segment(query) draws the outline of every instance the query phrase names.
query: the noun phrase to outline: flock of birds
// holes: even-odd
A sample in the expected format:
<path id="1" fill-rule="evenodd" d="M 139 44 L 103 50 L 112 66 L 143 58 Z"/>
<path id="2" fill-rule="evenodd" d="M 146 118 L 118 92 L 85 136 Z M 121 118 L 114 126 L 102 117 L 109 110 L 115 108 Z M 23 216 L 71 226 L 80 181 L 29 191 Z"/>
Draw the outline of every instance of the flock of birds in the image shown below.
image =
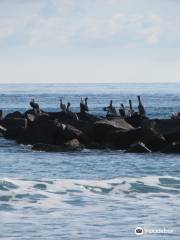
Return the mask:
<path id="1" fill-rule="evenodd" d="M 119 114 L 122 118 L 134 116 L 135 112 L 132 106 L 132 102 L 133 101 L 129 100 L 129 107 L 127 111 L 122 103 L 121 106 L 119 110 Z M 110 100 L 109 106 L 103 108 L 103 110 L 107 112 L 107 116 L 110 117 L 114 117 L 118 116 L 118 113 L 113 105 L 113 100 Z M 85 113 L 89 111 L 88 104 L 88 98 L 86 97 L 85 99 L 81 98 L 80 105 L 80 111 L 81 113 Z M 71 112 L 70 109 L 71 104 L 69 101 L 67 104 L 63 103 L 62 99 L 60 99 L 60 108 L 62 112 L 74 114 L 76 113 Z M 143 117 L 145 117 L 146 116 L 146 112 L 141 100 L 140 96 L 137 96 L 138 100 L 138 114 Z M 36 103 L 34 99 L 31 99 L 30 104 L 30 105 L 34 111 L 34 113 L 38 115 L 38 114 L 42 113 L 38 103 Z"/>

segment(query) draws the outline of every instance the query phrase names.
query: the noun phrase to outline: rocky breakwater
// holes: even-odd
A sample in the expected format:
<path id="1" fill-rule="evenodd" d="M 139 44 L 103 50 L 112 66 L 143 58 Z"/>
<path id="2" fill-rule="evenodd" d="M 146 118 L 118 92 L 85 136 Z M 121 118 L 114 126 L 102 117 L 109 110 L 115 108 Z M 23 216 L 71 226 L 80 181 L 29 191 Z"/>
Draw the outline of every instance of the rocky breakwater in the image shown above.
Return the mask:
<path id="1" fill-rule="evenodd" d="M 134 125 L 133 123 L 133 119 L 123 119 L 119 117 L 109 118 L 101 118 L 85 113 L 78 114 L 79 121 L 71 115 L 62 112 L 56 113 L 43 113 L 39 116 L 36 116 L 32 111 L 28 111 L 25 113 L 16 112 L 9 114 L 0 120 L 0 135 L 3 137 L 14 140 L 19 144 L 31 145 L 33 150 L 44 151 L 67 151 L 82 150 L 83 148 L 94 149 L 120 149 L 126 152 L 148 153 L 152 152 L 175 153 L 180 153 L 180 120 L 174 120 L 168 119 L 164 120 L 158 119 L 140 119 L 137 125 L 137 119 Z"/>

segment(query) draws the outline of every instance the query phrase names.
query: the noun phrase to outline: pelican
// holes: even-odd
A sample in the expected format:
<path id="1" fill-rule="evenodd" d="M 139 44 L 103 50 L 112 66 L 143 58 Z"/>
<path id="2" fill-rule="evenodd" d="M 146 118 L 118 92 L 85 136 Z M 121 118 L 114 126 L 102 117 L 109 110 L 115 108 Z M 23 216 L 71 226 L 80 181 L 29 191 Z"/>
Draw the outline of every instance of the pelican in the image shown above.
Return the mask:
<path id="1" fill-rule="evenodd" d="M 39 110 L 39 106 L 36 102 L 35 104 L 35 100 L 33 99 L 31 99 L 30 104 L 30 105 L 33 109 L 34 110 Z"/>
<path id="2" fill-rule="evenodd" d="M 117 113 L 115 107 L 113 106 L 113 102 L 111 99 L 110 102 L 109 106 L 104 108 L 104 111 L 107 111 L 107 116 L 113 116 L 113 117 L 117 116 Z"/>
<path id="3" fill-rule="evenodd" d="M 69 112 L 70 112 L 70 109 L 71 103 L 69 102 L 68 101 L 66 111 Z"/>
<path id="4" fill-rule="evenodd" d="M 122 103 L 121 106 L 119 110 L 120 116 L 123 118 L 126 116 L 125 109 L 124 105 Z"/>
<path id="5" fill-rule="evenodd" d="M 66 112 L 67 108 L 66 110 L 66 106 L 62 101 L 62 99 L 60 99 L 60 109 L 64 112 Z"/>
<path id="6" fill-rule="evenodd" d="M 129 115 L 130 117 L 133 116 L 134 112 L 132 105 L 132 101 L 130 99 L 129 101 Z"/>
<path id="7" fill-rule="evenodd" d="M 138 96 L 138 101 L 139 103 L 138 108 L 140 117 L 141 116 L 146 116 L 146 112 L 144 106 L 142 104 L 140 96 Z"/>
<path id="8" fill-rule="evenodd" d="M 89 111 L 87 102 L 88 98 L 86 96 L 85 101 L 85 103 L 81 97 L 80 108 L 80 112 L 86 113 L 84 112 Z"/>

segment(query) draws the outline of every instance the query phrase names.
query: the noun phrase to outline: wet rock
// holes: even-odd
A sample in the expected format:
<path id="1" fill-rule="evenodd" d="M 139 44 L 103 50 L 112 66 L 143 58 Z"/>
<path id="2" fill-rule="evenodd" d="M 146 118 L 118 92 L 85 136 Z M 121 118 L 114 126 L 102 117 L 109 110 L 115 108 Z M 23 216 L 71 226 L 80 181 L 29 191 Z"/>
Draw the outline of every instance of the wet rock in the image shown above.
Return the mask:
<path id="1" fill-rule="evenodd" d="M 151 153 L 151 150 L 146 147 L 144 143 L 139 142 L 139 143 L 134 144 L 130 145 L 129 149 L 125 152 L 132 153 Z"/>
<path id="2" fill-rule="evenodd" d="M 85 112 L 79 112 L 81 113 L 77 113 L 77 115 L 79 119 L 79 120 L 93 122 L 100 120 L 101 118 Z"/>
<path id="3" fill-rule="evenodd" d="M 123 131 L 125 132 L 129 130 L 134 129 L 134 128 L 123 119 L 119 118 L 116 118 L 112 119 L 109 120 L 107 119 L 100 120 L 95 122 L 93 127 L 93 131 L 94 139 L 99 142 L 103 142 L 108 141 L 106 140 L 110 138 L 109 135 L 110 133 L 114 132 L 114 134 L 116 134 L 115 130 Z"/>
<path id="4" fill-rule="evenodd" d="M 16 118 L 24 118 L 24 114 L 20 113 L 19 111 L 15 111 L 15 112 L 7 114 L 4 119 L 14 118 L 18 119 Z"/>
<path id="5" fill-rule="evenodd" d="M 38 143 L 33 145 L 32 150 L 41 151 L 55 152 L 72 151 L 78 151 L 83 149 L 83 145 L 81 145 L 79 141 L 77 139 L 73 139 L 61 145 L 46 144 L 42 143 Z"/>
<path id="6" fill-rule="evenodd" d="M 18 139 L 18 143 L 28 144 L 41 143 L 51 144 L 55 144 L 56 138 L 58 134 L 63 133 L 63 131 L 62 126 L 57 124 L 55 121 L 47 120 L 49 121 L 44 121 L 36 122 L 26 129 Z"/>
<path id="7" fill-rule="evenodd" d="M 82 146 L 79 141 L 77 140 L 79 139 L 73 139 L 65 143 L 64 144 L 63 146 L 65 150 L 73 151 L 76 150 L 81 150 L 83 148 L 83 144 Z"/>
<path id="8" fill-rule="evenodd" d="M 12 128 L 16 128 L 20 127 L 25 128 L 27 127 L 27 119 L 25 118 L 9 118 L 1 120 L 1 125 L 7 129 L 7 130 L 11 128 L 12 130 Z"/>
<path id="9" fill-rule="evenodd" d="M 146 129 L 142 128 L 142 135 L 140 141 L 144 143 L 148 149 L 149 148 L 152 152 L 153 150 L 153 152 L 160 151 L 166 147 L 168 143 L 167 142 L 164 136 L 161 134 L 157 132 L 153 129 Z"/>
<path id="10" fill-rule="evenodd" d="M 27 119 L 25 118 L 6 118 L 2 120 L 1 121 L 1 125 L 7 130 L 4 133 L 4 137 L 9 138 L 7 139 L 12 139 L 14 140 L 18 138 L 22 133 L 27 126 Z"/>
<path id="11" fill-rule="evenodd" d="M 103 139 L 104 143 L 108 143 L 110 147 L 118 149 L 126 149 L 132 144 L 135 142 L 138 142 L 140 140 L 141 132 L 141 128 L 137 128 L 139 129 L 122 130 L 117 130 L 109 132 L 108 135 Z"/>
<path id="12" fill-rule="evenodd" d="M 180 142 L 174 142 L 170 144 L 169 145 L 161 151 L 164 153 L 170 154 L 173 153 L 180 153 Z"/>
<path id="13" fill-rule="evenodd" d="M 90 144 L 91 140 L 87 135 L 83 133 L 84 132 L 80 130 L 69 124 L 67 124 L 63 132 L 63 134 L 61 134 L 57 137 L 56 142 L 56 144 L 61 144 L 67 141 L 74 139 L 79 139 L 77 140 L 81 142 L 80 143 L 87 145 Z"/>
<path id="14" fill-rule="evenodd" d="M 152 129 L 161 134 L 164 136 L 178 132 L 180 132 L 180 119 L 147 119 L 149 120 L 144 120 L 142 123 L 142 127 L 145 128 Z"/>
<path id="15" fill-rule="evenodd" d="M 133 116 L 129 117 L 126 117 L 125 120 L 134 127 L 136 128 L 142 126 L 142 122 L 146 119 L 147 119 L 147 117 L 143 117 L 138 114 L 139 113 L 134 113 Z"/>
<path id="16" fill-rule="evenodd" d="M 6 136 L 5 135 L 5 134 L 7 130 L 7 129 L 2 126 L 0 126 L 0 137 Z"/>

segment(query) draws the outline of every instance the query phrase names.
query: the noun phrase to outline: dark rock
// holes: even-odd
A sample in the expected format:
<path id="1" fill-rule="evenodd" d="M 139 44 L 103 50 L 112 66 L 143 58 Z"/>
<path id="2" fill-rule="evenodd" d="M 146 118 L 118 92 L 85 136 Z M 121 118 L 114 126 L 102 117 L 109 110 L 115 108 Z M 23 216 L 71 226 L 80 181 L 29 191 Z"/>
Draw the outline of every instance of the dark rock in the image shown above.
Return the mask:
<path id="1" fill-rule="evenodd" d="M 29 123 L 34 122 L 36 120 L 36 116 L 32 114 L 26 114 L 26 117 Z"/>
<path id="2" fill-rule="evenodd" d="M 52 121 L 51 120 L 47 121 L 35 121 L 32 126 L 28 127 L 19 138 L 17 141 L 18 141 L 18 143 L 28 144 L 41 143 L 51 144 L 55 144 L 56 138 L 58 134 L 63 133 L 63 131 L 62 126 L 57 124 L 56 121 Z"/>
<path id="3" fill-rule="evenodd" d="M 0 126 L 0 137 L 6 136 L 5 135 L 5 134 L 7 130 L 7 129 L 2 126 Z"/>
<path id="4" fill-rule="evenodd" d="M 142 123 L 142 127 L 151 129 L 150 128 L 163 135 L 164 136 L 178 132 L 180 132 L 180 119 L 148 119 L 149 120 L 144 120 Z"/>
<path id="5" fill-rule="evenodd" d="M 161 151 L 164 153 L 170 154 L 173 153 L 180 153 L 180 142 L 175 142 L 170 144 L 169 145 Z"/>
<path id="6" fill-rule="evenodd" d="M 79 112 L 81 113 L 77 113 L 77 115 L 79 119 L 79 120 L 93 122 L 100 120 L 102 118 L 93 115 L 86 112 Z"/>
<path id="7" fill-rule="evenodd" d="M 7 131 L 5 132 L 4 136 L 8 139 L 16 140 L 24 133 L 25 129 L 25 128 L 20 126 L 16 126 L 14 127 L 9 127 Z"/>
<path id="8" fill-rule="evenodd" d="M 139 143 L 134 144 L 130 145 L 129 149 L 125 152 L 132 153 L 149 153 L 152 151 L 146 147 L 144 143 L 139 142 Z"/>
<path id="9" fill-rule="evenodd" d="M 1 120 L 1 125 L 7 129 L 8 130 L 9 128 L 13 129 L 11 128 L 16 128 L 20 127 L 25 128 L 27 127 L 27 119 L 25 118 L 9 118 Z"/>
<path id="10" fill-rule="evenodd" d="M 15 111 L 15 112 L 7 114 L 4 119 L 15 118 L 24 118 L 24 114 L 20 113 L 19 111 Z"/>
<path id="11" fill-rule="evenodd" d="M 61 133 L 57 136 L 56 140 L 56 144 L 61 144 L 67 141 L 74 139 L 78 139 L 80 142 L 81 143 L 86 145 L 90 144 L 91 140 L 89 137 L 80 130 L 71 125 L 67 124 L 65 128 L 64 129 L 63 134 Z"/>
<path id="12" fill-rule="evenodd" d="M 109 144 L 109 146 L 118 149 L 126 149 L 132 144 L 135 142 L 138 142 L 140 140 L 141 132 L 142 131 L 141 128 L 137 128 L 139 129 L 122 130 L 117 130 L 109 132 L 107 136 L 103 139 L 104 143 Z"/>
<path id="13" fill-rule="evenodd" d="M 125 132 L 129 130 L 134 129 L 134 128 L 123 119 L 119 118 L 114 118 L 110 120 L 106 119 L 100 120 L 95 122 L 93 128 L 93 135 L 95 140 L 99 142 L 105 142 L 109 137 L 109 133 L 112 133 L 112 131 L 120 130 Z"/>
<path id="14" fill-rule="evenodd" d="M 34 115 L 35 117 L 35 113 L 33 109 L 29 109 L 31 110 L 27 110 L 24 114 L 24 115 L 26 118 L 28 114 Z"/>
<path id="15" fill-rule="evenodd" d="M 77 139 L 73 139 L 67 142 L 62 145 L 54 145 L 50 144 L 38 143 L 33 145 L 32 150 L 41 151 L 54 152 L 71 151 L 77 151 L 82 150 L 83 146 L 81 145 Z"/>
<path id="16" fill-rule="evenodd" d="M 64 146 L 63 144 L 65 150 L 73 151 L 76 150 L 81 150 L 83 147 L 78 140 L 79 139 L 73 139 L 69 141 L 65 143 L 64 142 Z"/>
<path id="17" fill-rule="evenodd" d="M 108 147 L 106 145 L 98 143 L 93 141 L 94 142 L 89 143 L 91 144 L 86 145 L 86 148 L 89 149 L 94 149 L 99 150 L 102 149 L 100 150 L 105 149 Z"/>
<path id="18" fill-rule="evenodd" d="M 142 126 L 142 122 L 146 119 L 148 118 L 146 117 L 144 117 L 138 114 L 139 113 L 134 113 L 133 116 L 129 117 L 126 117 L 125 120 L 134 127 L 136 128 Z"/>
<path id="19" fill-rule="evenodd" d="M 146 145 L 146 147 L 150 149 L 150 150 L 154 152 L 155 151 L 160 151 L 166 147 L 168 143 L 167 142 L 163 135 L 157 132 L 153 129 L 146 129 L 142 128 L 142 134 L 140 140 L 142 142 Z"/>
<path id="20" fill-rule="evenodd" d="M 4 134 L 5 137 L 9 139 L 14 139 L 14 140 L 18 138 L 22 133 L 27 126 L 27 119 L 25 118 L 6 118 L 1 121 L 2 126 L 7 129 L 5 133 Z"/>

